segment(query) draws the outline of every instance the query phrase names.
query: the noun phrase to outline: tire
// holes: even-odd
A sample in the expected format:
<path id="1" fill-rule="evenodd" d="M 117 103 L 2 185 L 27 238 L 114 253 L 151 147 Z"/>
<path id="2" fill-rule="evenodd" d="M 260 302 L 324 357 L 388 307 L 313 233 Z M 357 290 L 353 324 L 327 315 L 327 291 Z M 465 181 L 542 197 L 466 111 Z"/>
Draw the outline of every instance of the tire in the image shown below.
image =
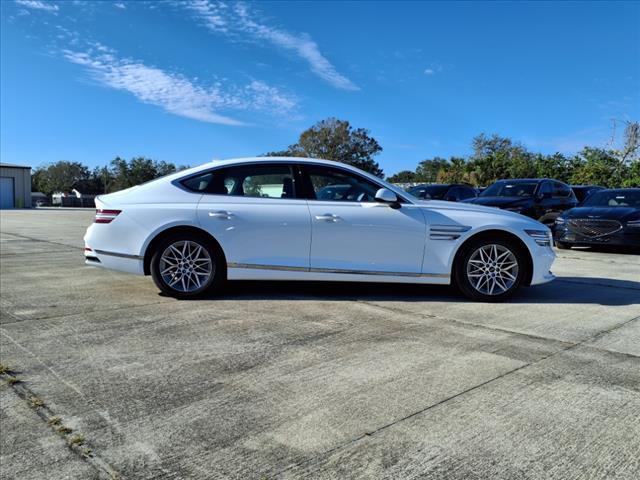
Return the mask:
<path id="1" fill-rule="evenodd" d="M 556 239 L 555 244 L 555 245 L 558 249 L 563 250 L 567 250 L 571 249 L 571 245 L 567 243 L 558 241 Z"/>
<path id="2" fill-rule="evenodd" d="M 519 243 L 506 237 L 484 237 L 471 241 L 463 246 L 454 266 L 454 280 L 457 286 L 466 297 L 474 301 L 491 302 L 500 302 L 511 298 L 520 288 L 528 274 L 527 253 Z M 497 263 L 493 260 L 497 258 Z"/>
<path id="3" fill-rule="evenodd" d="M 151 275 L 156 286 L 165 294 L 180 299 L 197 298 L 208 292 L 220 287 L 225 278 L 225 264 L 224 257 L 216 246 L 212 245 L 212 241 L 204 236 L 184 233 L 177 233 L 168 236 L 160 242 L 156 247 L 151 260 Z"/>

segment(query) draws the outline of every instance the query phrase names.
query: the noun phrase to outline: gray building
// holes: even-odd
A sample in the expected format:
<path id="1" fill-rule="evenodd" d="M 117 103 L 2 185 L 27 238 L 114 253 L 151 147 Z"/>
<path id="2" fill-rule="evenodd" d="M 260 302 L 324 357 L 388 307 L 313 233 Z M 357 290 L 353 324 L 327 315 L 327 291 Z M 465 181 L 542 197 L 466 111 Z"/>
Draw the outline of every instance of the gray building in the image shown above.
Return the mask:
<path id="1" fill-rule="evenodd" d="M 31 167 L 4 163 L 0 163 L 0 209 L 11 208 L 31 208 Z"/>

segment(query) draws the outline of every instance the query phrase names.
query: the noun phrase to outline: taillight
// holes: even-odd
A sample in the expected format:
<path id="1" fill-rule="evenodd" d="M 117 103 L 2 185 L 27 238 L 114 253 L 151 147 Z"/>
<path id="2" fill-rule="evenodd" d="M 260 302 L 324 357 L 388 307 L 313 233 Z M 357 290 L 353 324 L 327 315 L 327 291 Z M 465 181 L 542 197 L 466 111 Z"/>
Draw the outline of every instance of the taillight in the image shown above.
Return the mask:
<path id="1" fill-rule="evenodd" d="M 109 223 L 114 220 L 121 211 L 121 210 L 97 209 L 96 210 L 95 219 L 95 223 Z"/>

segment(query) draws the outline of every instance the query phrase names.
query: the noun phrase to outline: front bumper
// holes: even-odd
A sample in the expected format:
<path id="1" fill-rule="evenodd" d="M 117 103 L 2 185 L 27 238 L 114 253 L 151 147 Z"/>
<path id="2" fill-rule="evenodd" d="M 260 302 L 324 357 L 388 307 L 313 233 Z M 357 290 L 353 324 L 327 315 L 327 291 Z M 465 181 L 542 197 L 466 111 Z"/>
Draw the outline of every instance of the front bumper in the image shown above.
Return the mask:
<path id="1" fill-rule="evenodd" d="M 532 253 L 533 271 L 530 285 L 538 285 L 550 282 L 556 278 L 554 274 L 550 270 L 553 263 L 555 261 L 556 255 L 554 251 L 551 247 L 544 247 L 538 246 Z"/>
<path id="2" fill-rule="evenodd" d="M 564 243 L 577 246 L 593 246 L 600 245 L 623 246 L 640 247 L 640 229 L 636 228 L 633 229 L 625 228 L 614 233 L 595 237 L 588 237 L 572 230 L 565 226 L 557 226 L 554 235 L 555 240 Z"/>

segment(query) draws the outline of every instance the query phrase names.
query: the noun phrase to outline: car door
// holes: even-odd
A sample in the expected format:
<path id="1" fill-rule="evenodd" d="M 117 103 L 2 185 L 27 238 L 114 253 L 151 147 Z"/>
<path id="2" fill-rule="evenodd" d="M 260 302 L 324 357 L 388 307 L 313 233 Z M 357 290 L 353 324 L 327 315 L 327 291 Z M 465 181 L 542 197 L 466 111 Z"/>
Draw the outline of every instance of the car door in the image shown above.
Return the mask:
<path id="1" fill-rule="evenodd" d="M 212 170 L 197 209 L 199 224 L 220 242 L 230 268 L 283 267 L 308 268 L 311 230 L 309 213 L 305 198 L 298 198 L 299 186 L 296 181 L 298 177 L 293 164 L 261 162 Z"/>
<path id="2" fill-rule="evenodd" d="M 307 191 L 309 210 L 311 215 L 312 237 L 310 256 L 311 271 L 334 271 L 340 273 L 362 273 L 366 274 L 387 273 L 420 273 L 425 248 L 426 230 L 425 218 L 420 208 L 408 202 L 400 204 L 400 208 L 393 208 L 387 204 L 376 202 L 374 197 L 380 185 L 365 177 L 345 169 L 321 165 L 305 164 L 301 166 Z M 340 186 L 341 194 L 328 200 L 320 198 L 320 193 L 332 186 Z"/>

